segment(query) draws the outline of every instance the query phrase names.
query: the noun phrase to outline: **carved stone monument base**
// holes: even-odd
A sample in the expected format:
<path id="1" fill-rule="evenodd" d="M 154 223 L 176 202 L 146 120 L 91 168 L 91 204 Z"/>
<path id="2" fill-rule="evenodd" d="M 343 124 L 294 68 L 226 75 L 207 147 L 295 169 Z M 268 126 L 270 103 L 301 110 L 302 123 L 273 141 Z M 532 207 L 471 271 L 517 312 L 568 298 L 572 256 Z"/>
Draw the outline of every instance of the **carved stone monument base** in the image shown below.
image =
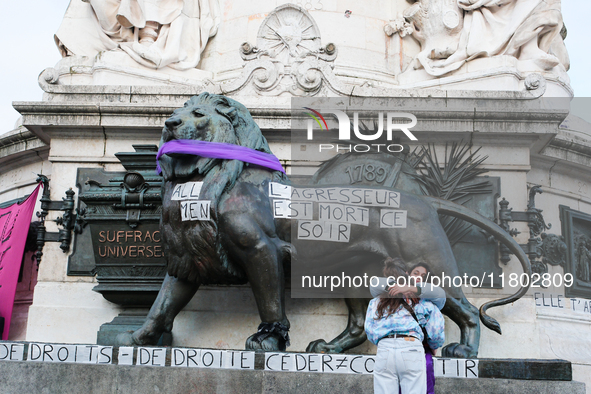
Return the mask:
<path id="1" fill-rule="evenodd" d="M 202 393 L 242 393 L 251 394 L 277 392 L 288 394 L 293 393 L 306 393 L 331 394 L 335 392 L 368 393 L 373 392 L 373 379 L 371 374 L 362 375 L 335 373 L 276 372 L 260 370 L 247 370 L 157 367 L 148 368 L 136 366 L 46 363 L 38 362 L 12 362 L 0 361 L 0 391 L 16 394 L 38 392 L 40 387 L 47 388 L 51 392 L 58 392 L 64 394 L 85 392 L 96 393 L 138 392 L 145 393 L 157 392 Z M 585 394 L 585 384 L 574 381 L 546 380 L 531 380 L 496 378 L 478 378 L 472 379 L 450 378 L 436 378 L 436 389 L 438 394 L 474 393 L 489 394 L 505 393 L 510 394 L 542 393 L 565 394 Z"/>
<path id="2" fill-rule="evenodd" d="M 397 77 L 401 88 L 413 89 L 420 88 L 433 88 L 449 90 L 487 90 L 491 91 L 502 90 L 534 90 L 539 87 L 529 83 L 534 74 L 541 80 L 540 75 L 547 81 L 546 97 L 572 97 L 573 93 L 568 75 L 562 66 L 556 66 L 551 73 L 543 70 L 530 61 L 520 61 L 510 56 L 495 56 L 497 57 L 475 59 L 465 64 L 452 75 L 437 78 L 428 74 L 423 68 L 415 70 L 411 67 Z"/>

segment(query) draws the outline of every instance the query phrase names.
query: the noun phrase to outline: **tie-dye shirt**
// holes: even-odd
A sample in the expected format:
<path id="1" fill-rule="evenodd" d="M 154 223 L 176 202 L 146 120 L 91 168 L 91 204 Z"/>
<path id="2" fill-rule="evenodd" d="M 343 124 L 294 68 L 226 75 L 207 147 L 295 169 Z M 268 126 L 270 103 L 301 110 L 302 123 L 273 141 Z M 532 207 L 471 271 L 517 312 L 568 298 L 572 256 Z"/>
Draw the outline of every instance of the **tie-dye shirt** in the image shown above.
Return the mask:
<path id="1" fill-rule="evenodd" d="M 377 297 L 370 301 L 367 312 L 365 323 L 365 329 L 368 339 L 373 343 L 377 345 L 380 339 L 390 334 L 410 335 L 423 341 L 423 332 L 419 325 L 409 312 L 402 306 L 394 313 L 388 316 L 376 320 L 376 313 L 378 304 L 381 298 Z M 427 341 L 432 349 L 436 349 L 442 346 L 445 340 L 444 327 L 444 319 L 440 311 L 434 304 L 426 300 L 422 299 L 413 308 L 418 319 L 421 325 L 425 327 L 428 337 Z"/>

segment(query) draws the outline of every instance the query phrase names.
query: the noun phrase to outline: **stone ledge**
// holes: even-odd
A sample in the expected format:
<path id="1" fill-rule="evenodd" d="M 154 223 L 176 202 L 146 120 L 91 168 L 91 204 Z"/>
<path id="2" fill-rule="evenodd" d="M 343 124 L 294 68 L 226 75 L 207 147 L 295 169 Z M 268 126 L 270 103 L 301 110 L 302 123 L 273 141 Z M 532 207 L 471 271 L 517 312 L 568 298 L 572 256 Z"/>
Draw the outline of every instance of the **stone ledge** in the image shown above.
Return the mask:
<path id="1" fill-rule="evenodd" d="M 479 359 L 479 378 L 495 378 L 532 380 L 539 380 L 572 381 L 572 368 L 571 363 L 563 360 L 515 359 Z"/>
<path id="2" fill-rule="evenodd" d="M 486 103 L 480 98 L 474 96 L 455 98 L 434 98 L 414 97 L 397 99 L 404 104 L 403 109 L 416 115 L 420 122 L 417 126 L 416 131 L 447 131 L 452 133 L 467 132 L 489 133 L 497 138 L 501 135 L 506 136 L 511 133 L 530 134 L 537 137 L 543 134 L 555 135 L 569 111 L 568 100 L 558 99 L 549 107 L 546 100 L 521 100 L 487 97 Z M 44 101 L 40 102 L 14 102 L 13 106 L 23 115 L 23 124 L 37 135 L 46 133 L 50 135 L 60 130 L 73 133 L 79 129 L 126 128 L 130 129 L 139 128 L 160 132 L 165 119 L 190 96 L 176 95 L 172 101 L 154 103 L 154 99 L 142 103 L 106 102 L 97 94 L 87 101 L 63 102 Z M 248 107 L 255 121 L 264 123 L 269 117 L 272 124 L 261 124 L 262 128 L 270 127 L 274 129 L 290 130 L 291 112 L 288 101 L 280 106 L 275 103 L 246 100 L 242 103 Z"/>
<path id="3" fill-rule="evenodd" d="M 331 394 L 336 392 L 353 393 L 373 393 L 373 381 L 370 375 L 326 374 L 253 371 L 146 367 L 111 365 L 89 365 L 22 362 L 0 362 L 0 392 L 10 394 L 41 392 L 66 394 L 73 393 L 118 393 L 125 392 L 148 393 L 191 393 L 195 394 L 224 393 L 308 393 Z M 579 382 L 518 380 L 502 379 L 470 379 L 436 378 L 436 390 L 437 394 L 466 393 L 496 394 L 501 392 L 509 394 L 585 394 L 585 385 Z"/>
<path id="4" fill-rule="evenodd" d="M 0 135 L 0 159 L 27 151 L 37 151 L 47 147 L 47 145 L 31 132 L 23 126 L 19 126 L 18 128 L 4 134 Z"/>

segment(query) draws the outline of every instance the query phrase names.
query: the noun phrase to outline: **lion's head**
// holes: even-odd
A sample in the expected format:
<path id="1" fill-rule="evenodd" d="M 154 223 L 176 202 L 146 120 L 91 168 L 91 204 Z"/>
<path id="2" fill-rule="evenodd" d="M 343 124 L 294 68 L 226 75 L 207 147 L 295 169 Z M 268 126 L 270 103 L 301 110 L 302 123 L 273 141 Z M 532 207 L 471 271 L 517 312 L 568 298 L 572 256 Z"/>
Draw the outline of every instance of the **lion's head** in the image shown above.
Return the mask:
<path id="1" fill-rule="evenodd" d="M 222 160 L 182 154 L 167 154 L 160 157 L 160 165 L 164 179 L 164 188 L 171 187 L 176 183 L 186 182 L 197 177 L 204 182 L 198 199 L 211 201 L 211 221 L 191 221 L 192 228 L 187 232 L 191 239 L 187 244 L 192 254 L 190 259 L 177 258 L 168 261 L 170 275 L 189 280 L 204 279 L 203 275 L 192 261 L 200 261 L 200 266 L 215 267 L 237 275 L 237 270 L 229 262 L 217 239 L 218 204 L 223 193 L 232 189 L 244 168 L 244 162 L 237 160 Z M 233 144 L 243 146 L 266 153 L 271 153 L 267 142 L 246 108 L 241 104 L 227 97 L 207 93 L 203 93 L 188 100 L 182 108 L 177 109 L 165 123 L 162 134 L 161 146 L 169 141 L 186 139 Z M 176 228 L 177 224 L 168 222 L 168 216 L 163 214 L 162 220 L 164 240 L 166 244 L 169 237 L 175 238 L 172 228 Z M 272 176 L 274 181 L 284 181 L 284 173 L 275 170 Z M 168 251 L 167 254 L 186 253 L 186 251 Z M 176 203 L 171 201 L 163 201 L 163 205 Z"/>
<path id="2" fill-rule="evenodd" d="M 268 143 L 245 106 L 234 100 L 226 97 L 205 92 L 188 100 L 183 107 L 174 111 L 172 115 L 165 123 L 161 140 L 161 145 L 175 139 L 187 139 L 227 143 L 243 146 L 266 153 L 271 153 Z M 213 216 L 216 217 L 217 204 L 223 192 L 231 189 L 244 168 L 244 162 L 237 160 L 222 160 L 189 155 L 182 155 L 175 154 L 161 156 L 160 164 L 165 181 L 179 180 L 198 174 L 202 174 L 204 183 L 200 198 L 212 201 Z M 282 174 L 278 173 L 278 177 L 282 178 Z"/>
<path id="3" fill-rule="evenodd" d="M 176 110 L 166 122 L 162 132 L 161 145 L 172 140 L 178 140 L 185 139 L 235 144 L 267 153 L 271 153 L 267 142 L 245 106 L 236 101 L 226 97 L 205 92 L 188 100 L 183 107 Z M 221 160 L 185 155 L 163 155 L 160 160 L 164 180 L 170 180 L 189 177 L 197 172 L 204 175 L 210 172 L 215 166 L 220 164 Z M 233 161 L 240 167 L 236 176 L 241 172 L 242 168 L 241 162 Z"/>

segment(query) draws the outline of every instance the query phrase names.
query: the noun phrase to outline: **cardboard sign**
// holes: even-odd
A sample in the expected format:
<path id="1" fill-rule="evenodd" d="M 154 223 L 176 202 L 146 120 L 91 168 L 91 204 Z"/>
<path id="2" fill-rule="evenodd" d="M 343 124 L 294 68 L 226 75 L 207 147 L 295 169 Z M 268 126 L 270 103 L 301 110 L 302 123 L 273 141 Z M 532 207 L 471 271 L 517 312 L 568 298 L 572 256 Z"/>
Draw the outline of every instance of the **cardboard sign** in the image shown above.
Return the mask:
<path id="1" fill-rule="evenodd" d="M 390 210 L 382 209 L 380 213 L 380 228 L 407 228 L 407 210 Z"/>
<path id="2" fill-rule="evenodd" d="M 433 358 L 435 376 L 438 377 L 467 378 L 478 378 L 478 368 L 479 360 L 475 359 L 466 359 L 444 358 Z"/>
<path id="3" fill-rule="evenodd" d="M 136 365 L 143 366 L 159 366 L 164 367 L 166 364 L 166 348 L 139 347 L 137 351 Z"/>
<path id="4" fill-rule="evenodd" d="M 375 363 L 375 355 L 333 354 L 264 352 L 264 371 L 323 373 L 364 374 L 373 374 Z M 251 351 L 180 348 L 172 348 L 170 355 L 170 366 L 180 368 L 201 368 L 222 369 L 255 370 L 255 352 Z M 27 361 L 38 362 L 95 364 L 112 365 L 113 355 L 113 346 L 29 343 Z M 119 347 L 118 365 L 167 367 L 167 347 Z M 479 359 L 433 358 L 435 377 L 478 378 Z M 0 361 L 24 361 L 27 344 L 3 342 L 0 346 Z M 134 353 L 137 348 L 135 360 L 134 364 Z"/>
<path id="5" fill-rule="evenodd" d="M 134 347 L 121 347 L 119 348 L 118 359 L 118 365 L 133 365 L 134 353 Z"/>
<path id="6" fill-rule="evenodd" d="M 369 226 L 369 208 L 354 206 L 349 206 L 341 204 L 335 204 L 319 203 L 318 220 L 321 221 L 328 221 L 340 223 L 345 223 L 356 224 L 365 226 Z"/>
<path id="7" fill-rule="evenodd" d="M 265 353 L 265 371 L 302 372 L 335 373 L 358 374 L 372 374 L 375 362 L 375 356 L 350 355 L 338 354 L 330 355 L 326 354 L 290 353 Z"/>
<path id="8" fill-rule="evenodd" d="M 389 189 L 380 189 L 357 187 L 294 187 L 272 182 L 269 185 L 269 197 L 276 198 L 290 199 L 293 201 L 301 201 L 331 203 L 345 204 L 359 206 L 379 207 L 400 208 L 400 193 Z"/>
<path id="9" fill-rule="evenodd" d="M 255 364 L 255 353 L 251 351 L 212 350 L 199 349 L 173 348 L 171 354 L 171 367 L 177 367 L 200 368 L 212 368 L 241 369 L 254 370 Z"/>
<path id="10" fill-rule="evenodd" d="M 349 242 L 350 240 L 351 225 L 347 223 L 324 222 L 318 221 L 310 221 L 300 220 L 298 223 L 298 239 L 303 240 L 323 241 L 344 242 Z"/>
<path id="11" fill-rule="evenodd" d="M 313 219 L 313 202 L 297 202 L 289 200 L 276 199 L 272 201 L 272 205 L 274 218 L 304 219 L 311 220 Z"/>
<path id="12" fill-rule="evenodd" d="M 292 187 L 287 185 L 282 185 L 284 184 L 274 182 L 270 182 L 269 185 L 269 197 L 275 198 L 286 199 L 290 199 L 291 197 L 292 191 Z"/>
<path id="13" fill-rule="evenodd" d="M 203 182 L 189 182 L 185 183 L 176 185 L 171 196 L 171 200 L 175 201 L 192 200 L 199 200 L 199 195 L 203 186 Z"/>
<path id="14" fill-rule="evenodd" d="M 25 345 L 21 343 L 13 343 L 5 342 L 0 344 L 0 361 L 23 361 L 24 355 Z"/>
<path id="15" fill-rule="evenodd" d="M 210 220 L 210 201 L 188 200 L 190 201 L 181 201 L 180 205 L 181 213 L 181 217 L 182 221 L 209 220 Z"/>
<path id="16" fill-rule="evenodd" d="M 37 343 L 29 343 L 28 357 L 27 361 L 40 362 L 69 363 L 100 364 L 112 364 L 112 360 L 113 346 L 87 345 L 71 345 L 59 344 Z"/>
<path id="17" fill-rule="evenodd" d="M 537 308 L 543 308 L 564 309 L 567 301 L 563 295 L 557 294 L 559 295 L 539 292 L 534 292 L 534 301 Z"/>

